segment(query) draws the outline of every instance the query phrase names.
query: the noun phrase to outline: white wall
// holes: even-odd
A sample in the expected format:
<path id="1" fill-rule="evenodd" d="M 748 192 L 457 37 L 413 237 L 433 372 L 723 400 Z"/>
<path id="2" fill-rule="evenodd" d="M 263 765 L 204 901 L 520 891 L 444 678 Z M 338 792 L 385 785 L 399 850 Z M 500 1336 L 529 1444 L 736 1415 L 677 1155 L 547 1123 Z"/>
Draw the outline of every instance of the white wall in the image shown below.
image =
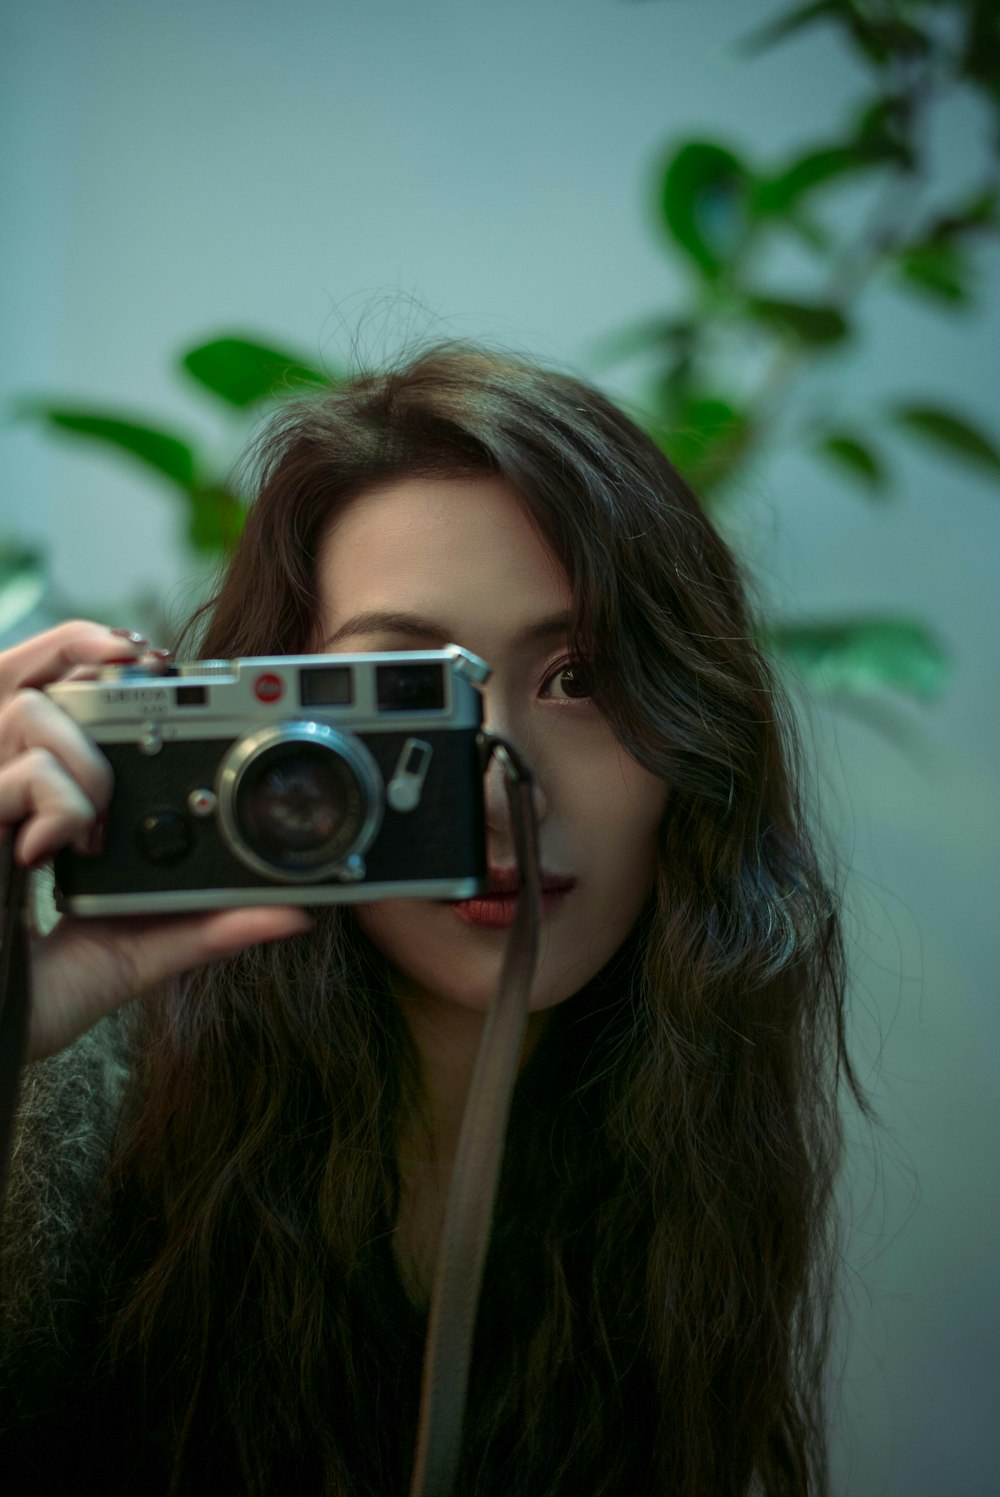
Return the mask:
<path id="1" fill-rule="evenodd" d="M 633 371 L 598 372 L 592 354 L 599 335 L 662 304 L 678 284 L 649 227 L 647 194 L 654 155 L 672 135 L 699 130 L 765 156 L 836 128 L 862 77 L 830 35 L 818 31 L 744 66 L 724 57 L 723 44 L 780 7 L 760 0 L 452 0 L 303 0 L 280 8 L 260 0 L 184 0 L 139 6 L 131 0 L 41 0 L 5 13 L 0 49 L 2 235 L 0 405 L 28 390 L 120 405 L 202 436 L 221 457 L 234 455 L 243 433 L 170 371 L 175 351 L 220 329 L 248 329 L 337 362 L 355 342 L 376 357 L 413 335 L 482 336 L 600 376 L 612 394 L 635 395 Z M 941 706 L 881 705 L 882 725 L 819 705 L 810 714 L 817 772 L 838 846 L 852 862 L 856 1050 L 885 1122 L 877 1175 L 862 1131 L 848 1171 L 858 1217 L 846 1292 L 853 1321 L 836 1489 L 853 1497 L 974 1497 L 995 1490 L 997 1123 L 998 678 L 995 627 L 1000 504 L 995 488 L 933 460 L 901 455 L 903 482 L 895 503 L 875 509 L 792 455 L 749 475 L 731 525 L 756 560 L 765 592 L 783 612 L 905 611 L 932 621 L 956 653 L 956 680 Z M 54 586 L 88 610 L 123 622 L 131 601 L 152 593 L 182 608 L 192 563 L 178 542 L 179 515 L 168 495 L 114 461 L 4 426 L 0 524 L 46 541 Z M 816 383 L 816 398 L 865 411 L 886 392 L 950 398 L 997 426 L 1000 265 L 992 252 L 986 310 L 960 323 L 922 313 L 886 289 L 869 296 L 863 349 Z M 978 120 L 962 112 L 948 120 L 936 148 L 957 183 L 976 147 Z"/>

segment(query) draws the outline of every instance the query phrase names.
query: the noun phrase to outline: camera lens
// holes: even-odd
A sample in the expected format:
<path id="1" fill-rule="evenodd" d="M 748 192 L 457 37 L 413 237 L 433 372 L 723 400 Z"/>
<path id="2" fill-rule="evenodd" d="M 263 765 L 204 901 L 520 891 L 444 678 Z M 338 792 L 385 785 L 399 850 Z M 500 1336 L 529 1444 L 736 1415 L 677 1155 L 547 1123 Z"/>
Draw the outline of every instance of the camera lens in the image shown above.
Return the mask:
<path id="1" fill-rule="evenodd" d="M 357 782 L 343 759 L 325 747 L 292 742 L 278 744 L 258 756 L 244 771 L 235 797 L 234 814 L 241 837 L 256 856 L 286 872 L 304 872 L 330 862 L 355 834 L 362 807 Z"/>
<path id="2" fill-rule="evenodd" d="M 345 872 L 353 858 L 355 866 L 379 833 L 385 804 L 383 781 L 375 759 L 360 737 L 320 722 L 291 720 L 262 728 L 235 740 L 220 760 L 216 778 L 219 832 L 228 848 L 243 864 L 269 882 L 288 884 L 356 880 L 356 871 Z"/>

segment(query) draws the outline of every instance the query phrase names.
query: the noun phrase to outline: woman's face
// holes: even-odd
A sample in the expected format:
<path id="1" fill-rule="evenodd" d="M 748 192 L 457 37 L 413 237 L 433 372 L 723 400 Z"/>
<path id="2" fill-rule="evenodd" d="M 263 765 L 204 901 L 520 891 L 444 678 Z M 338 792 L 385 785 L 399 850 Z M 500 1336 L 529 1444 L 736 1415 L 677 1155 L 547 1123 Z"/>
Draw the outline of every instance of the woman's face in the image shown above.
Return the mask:
<path id="1" fill-rule="evenodd" d="M 533 768 L 541 868 L 576 879 L 576 886 L 543 918 L 530 1009 L 536 1012 L 554 1007 L 584 986 L 619 948 L 639 915 L 651 886 L 658 826 L 667 800 L 668 788 L 629 757 L 598 710 L 564 672 L 568 666 L 566 632 L 531 641 L 532 626 L 570 609 L 571 596 L 565 572 L 504 480 L 491 475 L 463 478 L 414 477 L 391 481 L 358 497 L 339 514 L 323 540 L 318 560 L 320 615 L 315 648 L 356 652 L 436 648 L 455 641 L 485 659 L 494 670 L 484 692 L 484 725 L 512 742 Z M 396 899 L 346 907 L 394 967 L 398 992 L 418 1001 L 486 1012 L 496 991 L 511 930 L 467 924 L 448 903 Z M 516 853 L 502 769 L 494 758 L 486 775 L 487 850 L 490 867 L 516 869 Z M 441 626 L 425 634 L 378 629 L 348 632 L 331 641 L 355 615 L 376 610 L 411 613 Z"/>

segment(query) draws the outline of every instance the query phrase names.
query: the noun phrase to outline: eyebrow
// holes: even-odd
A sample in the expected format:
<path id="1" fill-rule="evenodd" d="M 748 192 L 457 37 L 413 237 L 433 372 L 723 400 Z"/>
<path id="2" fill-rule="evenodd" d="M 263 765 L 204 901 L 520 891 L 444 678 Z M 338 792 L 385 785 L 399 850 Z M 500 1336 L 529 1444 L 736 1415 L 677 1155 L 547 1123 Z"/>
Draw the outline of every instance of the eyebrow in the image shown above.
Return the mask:
<path id="1" fill-rule="evenodd" d="M 381 610 L 369 610 L 354 615 L 338 628 L 323 644 L 329 649 L 350 636 L 381 633 L 401 635 L 417 639 L 438 641 L 442 643 L 457 642 L 456 631 L 448 629 L 441 623 L 413 613 Z M 567 633 L 570 617 L 566 611 L 540 620 L 529 626 L 515 640 L 515 647 L 523 647 Z"/>

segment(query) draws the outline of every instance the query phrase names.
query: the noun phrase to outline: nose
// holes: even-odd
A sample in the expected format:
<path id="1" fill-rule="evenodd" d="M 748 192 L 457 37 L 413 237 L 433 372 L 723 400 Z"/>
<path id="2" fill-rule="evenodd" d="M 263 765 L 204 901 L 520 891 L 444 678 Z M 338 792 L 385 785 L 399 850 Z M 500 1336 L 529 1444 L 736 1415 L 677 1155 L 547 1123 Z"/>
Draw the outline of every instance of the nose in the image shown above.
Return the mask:
<path id="1" fill-rule="evenodd" d="M 497 756 L 493 754 L 484 778 L 484 797 L 486 824 L 488 829 L 495 834 L 498 856 L 512 850 L 514 845 L 508 788 L 503 765 Z M 536 819 L 540 826 L 547 813 L 548 798 L 543 787 L 544 771 L 537 754 L 533 754 L 530 746 L 510 728 L 509 723 L 497 721 L 484 714 L 483 726 L 502 739 L 509 742 L 527 764 L 532 774 L 532 794 Z"/>

